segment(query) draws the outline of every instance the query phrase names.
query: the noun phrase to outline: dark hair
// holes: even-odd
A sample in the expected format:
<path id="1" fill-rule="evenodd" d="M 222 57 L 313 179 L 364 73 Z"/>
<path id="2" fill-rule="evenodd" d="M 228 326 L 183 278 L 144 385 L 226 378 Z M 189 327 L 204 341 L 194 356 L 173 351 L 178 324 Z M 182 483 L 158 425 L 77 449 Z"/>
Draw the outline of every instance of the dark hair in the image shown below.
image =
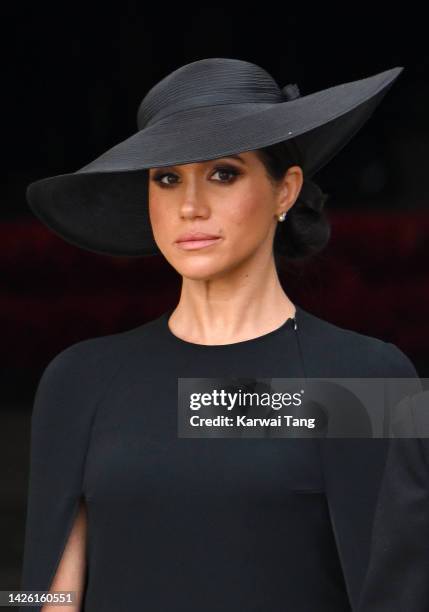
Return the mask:
<path id="1" fill-rule="evenodd" d="M 329 196 L 320 189 L 314 182 L 307 179 L 304 173 L 304 181 L 299 195 L 293 206 L 289 209 L 284 222 L 278 222 L 274 240 L 273 249 L 276 256 L 281 255 L 288 259 L 303 259 L 320 252 L 326 245 L 330 238 L 331 230 L 329 221 L 324 210 L 324 205 Z M 293 140 L 287 140 L 254 151 L 265 166 L 270 181 L 275 185 L 283 178 L 288 168 L 295 164 L 303 168 L 302 157 L 298 148 Z"/>

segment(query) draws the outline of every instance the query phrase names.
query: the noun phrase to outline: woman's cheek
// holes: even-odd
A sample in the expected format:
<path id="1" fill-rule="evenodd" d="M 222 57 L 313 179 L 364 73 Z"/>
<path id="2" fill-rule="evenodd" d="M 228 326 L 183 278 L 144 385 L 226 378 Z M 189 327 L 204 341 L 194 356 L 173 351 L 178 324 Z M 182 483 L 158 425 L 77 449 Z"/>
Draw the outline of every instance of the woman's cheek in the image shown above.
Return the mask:
<path id="1" fill-rule="evenodd" d="M 238 226 L 249 223 L 253 218 L 260 217 L 262 212 L 259 199 L 252 196 L 248 196 L 229 203 L 228 209 L 229 217 L 233 223 L 234 223 Z"/>
<path id="2" fill-rule="evenodd" d="M 161 205 L 157 206 L 156 200 L 149 208 L 151 226 L 153 234 L 156 236 L 158 241 L 165 243 L 174 239 L 171 235 L 172 229 L 170 226 L 169 221 L 171 221 L 171 216 L 166 213 L 165 206 L 163 212 Z"/>
<path id="3" fill-rule="evenodd" d="M 257 197 L 248 197 L 242 201 L 235 207 L 232 208 L 232 213 L 231 220 L 238 232 L 242 233 L 244 232 L 250 236 L 252 235 L 256 238 L 264 236 L 269 228 L 271 222 L 271 218 L 265 206 L 261 206 L 261 199 Z"/>

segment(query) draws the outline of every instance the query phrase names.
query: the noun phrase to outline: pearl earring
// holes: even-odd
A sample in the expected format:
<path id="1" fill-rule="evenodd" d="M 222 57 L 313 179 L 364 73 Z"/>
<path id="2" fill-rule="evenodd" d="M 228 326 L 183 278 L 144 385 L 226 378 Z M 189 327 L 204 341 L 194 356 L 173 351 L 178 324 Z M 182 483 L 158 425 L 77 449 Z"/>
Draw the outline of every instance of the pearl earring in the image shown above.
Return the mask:
<path id="1" fill-rule="evenodd" d="M 288 212 L 285 212 L 281 213 L 278 217 L 278 221 L 281 222 L 285 220 L 287 213 Z"/>

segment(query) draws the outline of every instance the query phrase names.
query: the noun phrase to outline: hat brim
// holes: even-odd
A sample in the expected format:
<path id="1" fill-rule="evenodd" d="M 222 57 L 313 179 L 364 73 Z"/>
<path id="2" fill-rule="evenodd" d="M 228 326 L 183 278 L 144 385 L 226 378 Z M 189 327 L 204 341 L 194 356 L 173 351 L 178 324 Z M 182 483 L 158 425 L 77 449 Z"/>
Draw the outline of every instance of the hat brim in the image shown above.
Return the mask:
<path id="1" fill-rule="evenodd" d="M 146 170 L 150 168 L 184 164 L 218 158 L 231 154 L 258 149 L 279 142 L 294 139 L 302 155 L 304 176 L 309 178 L 337 154 L 366 122 L 403 69 L 397 67 L 366 78 L 336 86 L 282 103 L 270 104 L 242 104 L 207 107 L 177 112 L 139 131 L 110 149 L 76 172 L 48 177 L 31 183 L 26 191 L 27 201 L 36 216 L 62 238 L 74 245 L 101 254 L 132 256 L 159 254 L 151 229 L 147 198 L 148 187 Z"/>

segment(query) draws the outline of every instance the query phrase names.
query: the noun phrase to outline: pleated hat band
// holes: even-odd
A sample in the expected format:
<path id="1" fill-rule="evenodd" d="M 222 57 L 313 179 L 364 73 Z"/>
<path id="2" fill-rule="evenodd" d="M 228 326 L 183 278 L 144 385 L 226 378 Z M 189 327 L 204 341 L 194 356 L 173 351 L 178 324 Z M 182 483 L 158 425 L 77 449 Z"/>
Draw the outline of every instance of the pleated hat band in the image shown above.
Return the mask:
<path id="1" fill-rule="evenodd" d="M 214 106 L 228 104 L 274 104 L 293 98 L 287 95 L 287 91 L 282 90 L 269 73 L 259 66 L 246 62 L 239 62 L 231 64 L 230 60 L 223 62 L 219 60 L 212 63 L 194 63 L 181 67 L 160 81 L 149 91 L 140 104 L 137 115 L 138 130 L 151 126 L 159 120 L 170 116 L 177 112 L 187 110 L 193 110 L 207 106 Z M 217 85 L 213 92 L 213 83 Z"/>

